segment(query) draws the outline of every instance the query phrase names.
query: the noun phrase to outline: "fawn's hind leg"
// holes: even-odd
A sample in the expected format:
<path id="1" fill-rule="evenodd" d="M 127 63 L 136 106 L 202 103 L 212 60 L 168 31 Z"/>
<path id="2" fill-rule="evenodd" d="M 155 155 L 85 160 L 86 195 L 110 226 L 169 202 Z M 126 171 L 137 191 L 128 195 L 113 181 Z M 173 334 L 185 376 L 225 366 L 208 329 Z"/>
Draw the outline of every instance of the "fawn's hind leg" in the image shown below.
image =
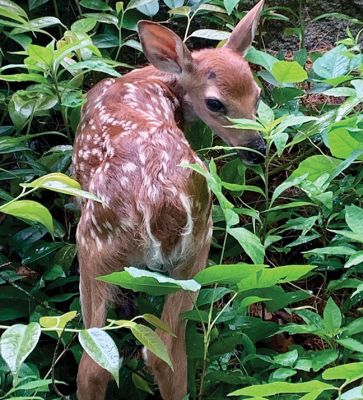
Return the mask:
<path id="1" fill-rule="evenodd" d="M 173 364 L 174 371 L 164 362 L 150 352 L 147 352 L 147 362 L 150 366 L 156 380 L 158 384 L 161 395 L 164 400 L 181 400 L 187 393 L 187 358 L 185 344 L 185 335 L 186 321 L 180 318 L 180 314 L 192 309 L 194 300 L 196 295 L 190 292 L 181 291 L 167 296 L 162 313 L 162 319 L 170 328 L 177 337 L 173 337 L 165 332 L 157 331 L 164 343 L 166 347 Z M 210 244 L 208 243 L 199 253 L 199 255 L 188 265 L 183 270 L 182 276 L 178 274 L 178 278 L 185 279 L 189 278 L 207 265 Z"/>

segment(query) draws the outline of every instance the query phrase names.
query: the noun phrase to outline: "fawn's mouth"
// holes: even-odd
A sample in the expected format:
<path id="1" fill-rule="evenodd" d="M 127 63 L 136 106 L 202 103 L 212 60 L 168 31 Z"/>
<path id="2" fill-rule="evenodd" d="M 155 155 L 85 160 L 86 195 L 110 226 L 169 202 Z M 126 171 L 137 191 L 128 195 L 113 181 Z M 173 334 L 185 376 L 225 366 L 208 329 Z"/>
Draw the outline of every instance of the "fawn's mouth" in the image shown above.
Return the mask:
<path id="1" fill-rule="evenodd" d="M 250 142 L 246 147 L 247 147 L 254 150 L 241 150 L 237 151 L 237 152 L 239 156 L 246 164 L 250 165 L 254 165 L 263 163 L 265 159 L 266 153 L 266 146 L 264 141 L 261 137 Z"/>

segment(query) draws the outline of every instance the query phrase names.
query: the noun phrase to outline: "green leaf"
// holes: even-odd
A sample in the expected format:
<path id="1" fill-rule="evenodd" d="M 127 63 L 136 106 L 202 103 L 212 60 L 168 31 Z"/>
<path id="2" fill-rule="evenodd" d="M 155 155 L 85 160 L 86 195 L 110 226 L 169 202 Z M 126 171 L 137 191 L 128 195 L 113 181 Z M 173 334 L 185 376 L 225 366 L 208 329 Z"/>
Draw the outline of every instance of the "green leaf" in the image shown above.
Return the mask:
<path id="1" fill-rule="evenodd" d="M 163 0 L 163 1 L 170 9 L 174 9 L 182 7 L 184 3 L 184 0 Z"/>
<path id="2" fill-rule="evenodd" d="M 356 91 L 352 88 L 344 87 L 339 87 L 335 88 L 329 89 L 322 93 L 328 96 L 340 97 L 344 96 L 347 97 L 354 96 L 356 95 Z"/>
<path id="3" fill-rule="evenodd" d="M 118 350 L 111 336 L 104 331 L 98 328 L 92 328 L 80 331 L 78 336 L 80 344 L 90 357 L 103 368 L 110 372 L 116 381 L 117 385 L 119 385 L 119 365 L 120 359 Z"/>
<path id="4" fill-rule="evenodd" d="M 129 10 L 143 6 L 144 6 L 153 2 L 155 1 L 153 0 L 130 0 L 126 8 L 126 10 Z"/>
<path id="5" fill-rule="evenodd" d="M 7 364 L 10 370 L 13 374 L 17 374 L 21 365 L 29 355 L 33 351 L 39 340 L 41 332 L 40 327 L 38 323 L 33 322 L 27 325 L 17 324 L 12 326 L 6 329 L 6 330 L 2 335 L 0 341 L 0 354 Z"/>
<path id="6" fill-rule="evenodd" d="M 248 51 L 245 57 L 246 61 L 258 65 L 260 65 L 266 69 L 266 70 L 271 71 L 271 69 L 274 63 L 279 60 L 274 57 L 268 53 L 258 50 L 257 50 L 253 47 L 251 47 Z"/>
<path id="7" fill-rule="evenodd" d="M 224 0 L 224 6 L 228 14 L 229 15 L 230 15 L 235 7 L 239 2 L 239 0 Z"/>
<path id="8" fill-rule="evenodd" d="M 307 158 L 300 163 L 298 167 L 290 177 L 293 178 L 307 174 L 306 179 L 312 182 L 321 177 L 325 173 L 332 174 L 336 167 L 340 164 L 340 160 L 335 158 L 323 155 L 315 155 Z"/>
<path id="9" fill-rule="evenodd" d="M 34 61 L 38 63 L 43 67 L 47 69 L 51 67 L 53 60 L 53 53 L 51 49 L 49 48 L 31 44 L 31 45 L 28 46 L 28 54 Z"/>
<path id="10" fill-rule="evenodd" d="M 345 207 L 345 219 L 347 223 L 347 224 L 352 231 L 357 234 L 363 235 L 363 209 L 354 205 L 350 205 Z"/>
<path id="11" fill-rule="evenodd" d="M 131 377 L 133 383 L 136 388 L 143 391 L 148 393 L 152 395 L 154 394 L 149 385 L 148 382 L 139 375 L 135 373 L 132 373 Z"/>
<path id="12" fill-rule="evenodd" d="M 270 207 L 271 207 L 278 197 L 286 190 L 294 186 L 298 185 L 305 180 L 308 174 L 304 174 L 304 175 L 293 178 L 293 176 L 292 176 L 287 180 L 276 187 L 271 198 Z"/>
<path id="13" fill-rule="evenodd" d="M 66 194 L 78 197 L 90 199 L 98 202 L 102 202 L 95 195 L 89 192 L 82 190 L 79 183 L 75 180 L 64 174 L 60 173 L 52 173 L 41 177 L 30 183 L 24 183 L 19 185 L 26 188 L 39 188 L 46 189 L 60 193 Z"/>
<path id="14" fill-rule="evenodd" d="M 147 327 L 139 324 L 136 324 L 130 327 L 131 331 L 136 338 L 150 351 L 166 363 L 173 371 L 173 366 L 167 351 L 164 342 L 160 338 L 154 331 Z"/>
<path id="15" fill-rule="evenodd" d="M 79 4 L 83 7 L 99 11 L 112 11 L 112 9 L 108 4 L 101 0 L 81 0 Z"/>
<path id="16" fill-rule="evenodd" d="M 162 295 L 176 292 L 182 289 L 184 290 L 196 292 L 200 289 L 200 285 L 194 280 L 178 280 L 164 276 L 158 273 L 140 269 L 133 267 L 129 267 L 121 272 L 116 272 L 105 276 L 97 277 L 98 280 L 110 283 L 112 283 L 125 288 L 130 289 L 136 292 L 144 292 L 153 295 Z"/>
<path id="17" fill-rule="evenodd" d="M 71 31 L 75 32 L 79 32 L 86 33 L 90 31 L 96 26 L 97 22 L 98 21 L 94 18 L 83 18 L 74 22 L 71 27 Z"/>
<path id="18" fill-rule="evenodd" d="M 358 341 L 358 340 L 351 338 L 348 338 L 344 339 L 339 339 L 338 338 L 337 343 L 346 348 L 354 352 L 358 352 L 363 353 L 363 343 Z"/>
<path id="19" fill-rule="evenodd" d="M 321 57 L 316 60 L 313 65 L 313 71 L 322 78 L 329 79 L 345 75 L 349 70 L 349 65 L 350 61 L 348 57 L 343 53 L 346 53 L 347 49 L 345 46 L 340 45 L 327 52 Z"/>
<path id="20" fill-rule="evenodd" d="M 307 265 L 287 265 L 289 266 L 284 266 L 272 268 L 265 268 L 260 271 L 256 273 L 252 273 L 247 277 L 241 280 L 238 284 L 238 290 L 243 291 L 249 290 L 255 288 L 264 288 L 272 286 L 277 284 L 281 284 L 297 280 L 301 278 L 315 268 L 315 266 Z"/>
<path id="21" fill-rule="evenodd" d="M 330 380 L 339 380 L 344 379 L 347 381 L 352 382 L 363 377 L 363 362 L 357 362 L 355 363 L 350 363 L 330 368 L 324 371 L 322 375 L 323 379 Z"/>
<path id="22" fill-rule="evenodd" d="M 298 62 L 294 61 L 291 62 L 287 61 L 276 61 L 272 66 L 271 72 L 274 77 L 278 82 L 283 83 L 294 83 L 301 82 L 307 79 L 307 74 L 305 70 L 301 66 Z"/>
<path id="23" fill-rule="evenodd" d="M 48 209 L 41 204 L 37 202 L 30 200 L 19 200 L 11 202 L 5 204 L 0 207 L 0 212 L 20 218 L 29 221 L 38 222 L 45 226 L 49 230 L 52 234 L 54 229 L 53 224 L 53 220 L 51 215 Z"/>
<path id="24" fill-rule="evenodd" d="M 197 273 L 194 278 L 200 285 L 204 286 L 214 284 L 216 283 L 221 284 L 236 284 L 242 280 L 247 278 L 252 274 L 256 274 L 263 270 L 264 266 L 262 265 L 256 265 L 244 264 L 240 264 L 220 265 L 211 266 Z"/>
<path id="25" fill-rule="evenodd" d="M 256 235 L 244 228 L 227 228 L 227 232 L 237 240 L 243 249 L 252 260 L 255 264 L 259 264 L 263 263 L 264 258 L 265 254 L 265 249 L 260 240 Z"/>
<path id="26" fill-rule="evenodd" d="M 344 268 L 349 268 L 356 265 L 363 263 L 363 251 L 359 251 L 354 254 L 350 256 L 348 260 L 344 266 Z"/>
<path id="27" fill-rule="evenodd" d="M 159 9 L 159 2 L 158 0 L 154 0 L 150 2 L 147 2 L 149 3 L 137 7 L 137 11 L 138 11 L 145 15 L 149 17 L 153 17 L 154 16 L 158 13 Z"/>
<path id="28" fill-rule="evenodd" d="M 230 36 L 230 32 L 220 31 L 221 30 L 207 29 L 200 29 L 195 31 L 188 37 L 196 37 L 206 39 L 219 41 L 228 39 Z"/>
<path id="29" fill-rule="evenodd" d="M 19 74 L 4 75 L 0 75 L 0 81 L 15 82 L 26 82 L 28 81 L 40 83 L 47 83 L 47 80 L 42 75 L 34 73 L 17 73 Z"/>
<path id="30" fill-rule="evenodd" d="M 141 317 L 146 321 L 155 327 L 173 336 L 175 336 L 168 325 L 163 321 L 159 318 L 154 315 L 150 314 L 143 314 Z"/>
<path id="31" fill-rule="evenodd" d="M 74 319 L 77 315 L 77 311 L 71 311 L 59 316 L 45 316 L 40 318 L 39 322 L 42 327 L 47 328 L 53 329 L 54 328 L 59 329 L 56 332 L 60 338 L 63 329 L 67 324 L 67 323 Z"/>
<path id="32" fill-rule="evenodd" d="M 341 312 L 339 308 L 333 300 L 332 298 L 329 298 L 324 309 L 323 318 L 323 322 L 326 330 L 328 330 L 331 334 L 335 335 L 338 332 L 342 322 L 342 317 Z"/>
<path id="33" fill-rule="evenodd" d="M 308 382 L 299 383 L 277 382 L 252 386 L 237 390 L 227 395 L 230 396 L 271 396 L 279 394 L 299 393 L 303 393 L 315 391 L 336 390 L 334 386 L 327 384 L 323 382 L 313 380 Z"/>

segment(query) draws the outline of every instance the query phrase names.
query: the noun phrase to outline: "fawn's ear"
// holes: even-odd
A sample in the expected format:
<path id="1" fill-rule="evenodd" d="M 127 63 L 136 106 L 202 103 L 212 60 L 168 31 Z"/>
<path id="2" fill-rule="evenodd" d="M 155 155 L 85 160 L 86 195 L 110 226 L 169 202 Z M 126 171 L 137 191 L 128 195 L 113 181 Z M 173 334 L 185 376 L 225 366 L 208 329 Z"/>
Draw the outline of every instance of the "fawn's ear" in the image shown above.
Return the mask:
<path id="1" fill-rule="evenodd" d="M 233 31 L 225 46 L 240 53 L 245 54 L 251 45 L 255 35 L 260 17 L 264 4 L 264 0 L 260 0 L 260 2 L 255 5 L 236 26 Z"/>
<path id="2" fill-rule="evenodd" d="M 178 35 L 157 23 L 146 21 L 140 21 L 138 24 L 138 30 L 140 39 L 144 53 L 149 62 L 158 69 L 164 72 L 178 74 L 191 69 L 192 63 L 192 55 Z"/>

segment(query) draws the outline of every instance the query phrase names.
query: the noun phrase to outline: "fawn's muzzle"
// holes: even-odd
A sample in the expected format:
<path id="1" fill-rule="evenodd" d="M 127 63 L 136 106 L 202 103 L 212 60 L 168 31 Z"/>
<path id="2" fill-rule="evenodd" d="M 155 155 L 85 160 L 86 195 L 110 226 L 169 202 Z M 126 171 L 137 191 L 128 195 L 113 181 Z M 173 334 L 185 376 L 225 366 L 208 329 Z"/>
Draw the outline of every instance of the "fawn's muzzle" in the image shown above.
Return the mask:
<path id="1" fill-rule="evenodd" d="M 256 151 L 254 151 L 242 150 L 238 151 L 238 155 L 248 164 L 254 165 L 263 163 L 265 158 L 266 152 L 266 146 L 264 140 L 260 137 L 248 143 L 247 147 L 252 149 Z"/>

